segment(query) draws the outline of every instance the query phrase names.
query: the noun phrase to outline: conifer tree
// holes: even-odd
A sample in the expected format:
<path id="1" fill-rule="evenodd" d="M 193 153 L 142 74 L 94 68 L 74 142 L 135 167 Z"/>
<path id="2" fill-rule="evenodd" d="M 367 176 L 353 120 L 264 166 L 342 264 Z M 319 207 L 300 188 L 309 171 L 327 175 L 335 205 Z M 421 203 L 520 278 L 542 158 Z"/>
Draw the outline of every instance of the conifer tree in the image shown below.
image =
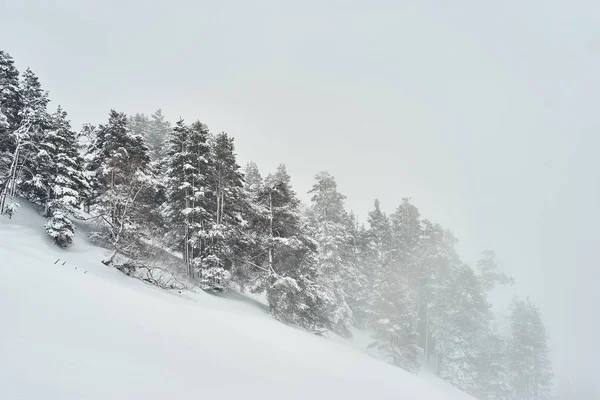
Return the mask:
<path id="1" fill-rule="evenodd" d="M 66 112 L 59 106 L 56 112 L 51 117 L 51 128 L 42 136 L 39 146 L 36 161 L 42 163 L 37 167 L 38 175 L 38 185 L 45 190 L 45 196 L 42 200 L 45 211 L 45 215 L 49 220 L 46 226 L 46 230 L 59 246 L 66 247 L 71 243 L 74 232 L 74 228 L 67 215 L 75 210 L 80 204 L 83 192 L 87 191 L 89 186 L 83 172 L 83 161 L 78 152 L 75 133 L 71 129 Z"/>
<path id="2" fill-rule="evenodd" d="M 551 399 L 553 374 L 551 362 L 549 358 L 549 350 L 546 332 L 539 309 L 529 299 L 523 300 L 514 299 L 511 305 L 510 323 L 511 327 L 511 369 L 513 373 L 512 387 L 514 400 L 544 400 Z"/>
<path id="3" fill-rule="evenodd" d="M 349 248 L 352 240 L 347 224 L 348 216 L 344 208 L 344 202 L 345 196 L 338 192 L 336 183 L 334 178 L 326 172 L 322 172 L 315 177 L 316 181 L 309 193 L 312 194 L 309 216 L 312 235 L 318 243 L 318 260 L 322 279 L 321 286 L 328 291 L 327 302 L 324 312 L 328 315 L 332 325 L 330 329 L 339 334 L 346 336 L 350 335 L 349 328 L 353 321 L 352 312 L 347 302 L 347 295 L 345 290 L 350 282 L 356 278 L 356 266 L 349 255 Z"/>
<path id="4" fill-rule="evenodd" d="M 514 284 L 514 279 L 503 273 L 497 271 L 497 267 L 495 259 L 495 253 L 491 250 L 485 250 L 482 255 L 482 258 L 478 261 L 477 266 L 484 291 L 488 292 L 498 285 L 510 285 Z"/>
<path id="5" fill-rule="evenodd" d="M 8 131 L 14 131 L 21 125 L 21 118 L 20 113 L 23 106 L 23 102 L 19 79 L 19 73 L 14 65 L 14 61 L 10 55 L 4 51 L 0 50 L 0 113 L 5 116 L 7 124 L 0 128 L 0 152 L 9 151 L 12 146 L 7 143 L 3 144 L 4 140 Z"/>
<path id="6" fill-rule="evenodd" d="M 168 136 L 171 130 L 171 125 L 164 116 L 161 109 L 159 109 L 150 116 L 149 127 L 146 139 L 150 153 L 149 153 L 152 160 L 158 160 L 164 157 L 166 153 L 166 149 L 165 145 L 168 139 Z"/>
<path id="7" fill-rule="evenodd" d="M 417 247 L 419 243 L 421 232 L 420 216 L 417 209 L 405 198 L 402 203 L 391 217 L 390 254 L 389 262 L 382 271 L 375 290 L 376 297 L 374 301 L 376 313 L 372 326 L 373 332 L 373 341 L 370 346 L 379 349 L 392 363 L 410 371 L 418 370 L 418 357 L 421 351 L 418 344 L 418 308 L 416 287 L 415 283 L 421 271 L 418 261 Z"/>
<path id="8" fill-rule="evenodd" d="M 166 240 L 172 249 L 181 251 L 187 270 L 188 275 L 192 276 L 191 263 L 192 256 L 191 247 L 191 231 L 190 208 L 192 192 L 192 186 L 188 179 L 192 166 L 190 162 L 190 153 L 188 149 L 190 130 L 183 120 L 179 120 L 169 136 L 169 142 L 165 164 L 167 168 L 165 184 L 167 189 L 167 200 L 163 209 L 164 218 L 167 224 L 167 233 Z"/>
<path id="9" fill-rule="evenodd" d="M 434 318 L 434 335 L 436 348 L 439 358 L 439 375 L 459 388 L 471 394 L 476 394 L 480 390 L 482 382 L 479 381 L 479 364 L 482 348 L 489 327 L 490 313 L 490 307 L 476 275 L 469 266 L 461 264 L 454 267 L 450 272 L 449 280 L 444 288 L 443 303 L 436 318 Z"/>
<path id="10" fill-rule="evenodd" d="M 148 140 L 149 133 L 150 129 L 150 120 L 146 114 L 140 113 L 136 113 L 128 118 L 128 125 L 134 135 L 138 135 L 142 137 L 145 141 L 147 146 L 149 147 Z"/>
<path id="11" fill-rule="evenodd" d="M 308 234 L 306 225 L 301 214 L 300 203 L 291 185 L 291 180 L 284 165 L 280 165 L 275 173 L 267 176 L 261 190 L 256 195 L 257 219 L 253 222 L 263 249 L 251 259 L 250 264 L 262 272 L 261 283 L 258 287 L 266 291 L 269 308 L 273 316 L 280 321 L 318 332 L 331 326 L 327 316 L 323 312 L 328 292 L 319 284 L 321 280 L 316 251 L 318 245 Z"/>
<path id="12" fill-rule="evenodd" d="M 373 323 L 377 320 L 376 300 L 379 295 L 378 290 L 382 288 L 386 278 L 384 272 L 388 270 L 391 256 L 391 229 L 388 216 L 381 210 L 379 200 L 375 199 L 373 210 L 369 212 L 367 220 L 369 227 L 362 233 L 360 251 L 360 264 L 363 268 L 363 274 L 367 279 L 363 304 L 364 310 L 355 315 L 358 324 L 367 326 Z"/>
<path id="13" fill-rule="evenodd" d="M 232 272 L 232 281 L 236 283 L 242 292 L 248 289 L 252 292 L 262 292 L 266 290 L 261 269 L 256 267 L 265 259 L 268 238 L 267 233 L 268 220 L 269 220 L 264 187 L 264 181 L 255 162 L 249 162 L 244 169 L 244 176 L 242 212 L 242 220 L 240 224 L 241 236 L 238 245 L 238 249 L 242 254 L 237 266 Z"/>
<path id="14" fill-rule="evenodd" d="M 59 106 L 56 112 L 50 118 L 48 129 L 41 135 L 37 144 L 37 152 L 32 157 L 36 166 L 34 170 L 35 174 L 30 181 L 32 188 L 29 196 L 34 200 L 44 205 L 44 215 L 50 218 L 55 210 L 60 209 L 65 212 L 73 211 L 80 203 L 81 192 L 89 188 L 83 173 L 83 161 L 78 152 L 75 133 L 71 129 L 66 112 Z"/>
<path id="15" fill-rule="evenodd" d="M 211 287 L 223 287 L 232 274 L 240 274 L 236 271 L 244 266 L 247 253 L 243 224 L 243 214 L 247 207 L 247 200 L 243 189 L 244 177 L 240 167 L 237 163 L 233 138 L 224 133 L 215 136 L 212 145 L 212 176 L 213 194 L 211 207 L 214 211 L 212 221 L 207 232 L 207 247 L 210 257 L 203 267 L 203 274 Z"/>
<path id="16" fill-rule="evenodd" d="M 105 260 L 105 264 L 112 264 L 117 253 L 133 258 L 143 245 L 141 238 L 152 229 L 147 225 L 151 205 L 144 201 L 148 196 L 143 193 L 155 189 L 156 182 L 149 167 L 150 161 L 147 148 L 141 136 L 133 134 L 129 128 L 125 114 L 111 110 L 108 123 L 99 127 L 92 149 L 93 157 L 90 165 L 98 182 L 98 189 L 93 200 L 93 210 L 101 222 L 98 230 L 92 237 L 111 246 L 111 256 Z"/>

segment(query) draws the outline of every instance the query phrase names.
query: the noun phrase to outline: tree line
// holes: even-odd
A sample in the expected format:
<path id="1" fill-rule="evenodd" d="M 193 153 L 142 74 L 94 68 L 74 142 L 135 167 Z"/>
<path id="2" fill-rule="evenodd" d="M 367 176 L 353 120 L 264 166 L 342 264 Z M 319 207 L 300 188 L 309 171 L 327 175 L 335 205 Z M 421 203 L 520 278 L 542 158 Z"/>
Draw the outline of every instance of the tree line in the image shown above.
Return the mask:
<path id="1" fill-rule="evenodd" d="M 161 248 L 176 256 L 189 281 L 207 291 L 239 290 L 265 294 L 273 318 L 321 334 L 328 331 L 349 338 L 355 328 L 371 331 L 373 352 L 395 365 L 413 372 L 424 366 L 461 389 L 481 399 L 548 399 L 552 391 L 552 371 L 546 332 L 539 309 L 529 300 L 514 299 L 510 309 L 510 335 L 496 332 L 489 294 L 496 286 L 512 284 L 513 280 L 498 270 L 493 251 L 485 251 L 474 268 L 462 262 L 456 251 L 457 240 L 450 231 L 423 217 L 407 197 L 388 216 L 376 199 L 364 225 L 345 206 L 345 196 L 339 192 L 334 177 L 325 172 L 316 174 L 309 204 L 301 204 L 284 164 L 263 177 L 254 162 L 242 168 L 237 162 L 233 138 L 226 133 L 213 133 L 201 121 L 169 123 L 161 113 L 131 115 L 111 110 L 105 124 L 85 124 L 79 133 L 73 132 L 66 112 L 61 107 L 49 112 L 49 96 L 31 69 L 20 74 L 9 54 L 0 50 L 0 213 L 10 218 L 18 211 L 18 197 L 36 203 L 47 220 L 44 229 L 57 246 L 69 247 L 75 238 L 75 219 L 90 219 L 96 222 L 90 239 L 110 250 L 104 264 L 131 272 L 142 267 L 151 272 L 152 258 L 139 256 Z"/>

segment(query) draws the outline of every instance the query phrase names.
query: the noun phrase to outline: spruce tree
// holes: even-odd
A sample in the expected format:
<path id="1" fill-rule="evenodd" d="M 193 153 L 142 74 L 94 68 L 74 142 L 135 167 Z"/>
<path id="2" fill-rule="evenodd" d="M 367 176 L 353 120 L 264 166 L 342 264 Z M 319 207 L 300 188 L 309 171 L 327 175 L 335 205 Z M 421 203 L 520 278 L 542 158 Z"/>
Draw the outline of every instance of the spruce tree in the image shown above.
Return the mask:
<path id="1" fill-rule="evenodd" d="M 300 209 L 300 202 L 291 185 L 291 180 L 284 165 L 280 165 L 275 173 L 267 176 L 261 191 L 256 195 L 262 210 L 258 213 L 259 217 L 255 225 L 258 232 L 265 239 L 258 241 L 265 247 L 252 261 L 252 266 L 263 272 L 261 287 L 265 288 L 270 311 L 275 318 L 285 323 L 299 326 L 317 332 L 331 327 L 328 316 L 323 313 L 328 294 L 328 290 L 320 285 L 321 279 L 316 250 L 318 245 L 310 236 Z"/>
<path id="2" fill-rule="evenodd" d="M 10 151 L 10 148 L 6 148 L 7 144 L 3 140 L 8 131 L 14 131 L 21 125 L 21 118 L 20 113 L 23 106 L 23 102 L 19 79 L 19 72 L 14 65 L 14 61 L 10 55 L 4 51 L 0 50 L 0 113 L 5 116 L 7 125 L 0 127 L 0 152 L 5 151 Z"/>
<path id="3" fill-rule="evenodd" d="M 482 258 L 477 262 L 477 267 L 482 283 L 483 289 L 487 292 L 491 291 L 496 285 L 510 285 L 514 284 L 514 279 L 503 273 L 497 271 L 497 267 L 495 259 L 495 253 L 491 250 L 485 250 L 482 255 Z"/>
<path id="4" fill-rule="evenodd" d="M 376 321 L 378 313 L 375 302 L 379 295 L 377 292 L 383 285 L 385 279 L 384 272 L 388 270 L 391 253 L 391 229 L 388 216 L 381 210 L 379 200 L 375 199 L 373 210 L 369 212 L 367 220 L 369 227 L 362 232 L 360 243 L 360 265 L 362 266 L 364 275 L 367 279 L 365 286 L 365 292 L 363 296 L 363 312 L 355 313 L 355 317 L 359 326 L 368 326 Z"/>
<path id="5" fill-rule="evenodd" d="M 346 290 L 350 282 L 356 279 L 356 266 L 353 259 L 349 257 L 351 241 L 351 236 L 347 224 L 348 216 L 344 208 L 344 202 L 345 196 L 338 192 L 336 183 L 334 178 L 325 171 L 315 176 L 316 181 L 309 193 L 312 194 L 309 216 L 312 235 L 318 243 L 318 258 L 322 281 L 321 286 L 328 291 L 327 302 L 324 312 L 328 315 L 331 323 L 330 329 L 339 334 L 346 336 L 350 335 L 349 329 L 353 321 L 352 312 L 348 304 Z"/>
<path id="6" fill-rule="evenodd" d="M 517 400 L 544 400 L 551 399 L 553 375 L 551 362 L 549 356 L 549 351 L 547 335 L 541 316 L 540 310 L 529 299 L 523 300 L 514 299 L 511 305 L 510 323 L 511 329 L 511 369 L 513 373 L 512 387 L 513 391 L 513 398 Z"/>
<path id="7" fill-rule="evenodd" d="M 38 151 L 33 156 L 35 164 L 35 174 L 32 180 L 34 189 L 31 193 L 34 200 L 44 205 L 45 215 L 50 218 L 56 209 L 61 209 L 66 212 L 72 211 L 80 204 L 81 192 L 87 189 L 88 185 L 83 173 L 83 160 L 78 153 L 76 135 L 71 129 L 66 112 L 59 106 L 57 110 L 50 118 L 49 127 L 41 136 L 37 144 Z"/>
<path id="8" fill-rule="evenodd" d="M 232 281 L 239 287 L 242 292 L 248 289 L 252 292 L 264 292 L 265 288 L 262 271 L 257 267 L 265 258 L 267 243 L 268 210 L 265 201 L 264 181 L 255 162 L 249 162 L 244 169 L 243 201 L 242 206 L 242 220 L 240 224 L 240 229 L 241 236 L 238 244 L 241 256 L 236 268 L 232 272 Z"/>
<path id="9" fill-rule="evenodd" d="M 149 147 L 148 139 L 150 128 L 150 120 L 147 115 L 140 113 L 136 113 L 128 118 L 128 124 L 129 128 L 134 135 L 138 135 L 142 137 L 145 141 L 147 146 Z"/>
<path id="10" fill-rule="evenodd" d="M 165 156 L 166 152 L 166 148 L 165 145 L 168 139 L 168 136 L 171 130 L 171 124 L 165 118 L 160 108 L 150 116 L 149 127 L 146 139 L 150 153 L 151 160 L 158 160 Z"/>
<path id="11" fill-rule="evenodd" d="M 477 276 L 469 266 L 461 264 L 454 267 L 450 273 L 449 282 L 445 285 L 442 304 L 434 321 L 435 343 L 437 352 L 439 356 L 439 375 L 443 378 L 467 393 L 476 394 L 480 391 L 482 382 L 478 379 L 482 347 L 488 331 L 491 314 L 490 307 Z"/>
<path id="12" fill-rule="evenodd" d="M 189 210 L 191 201 L 192 186 L 188 179 L 189 170 L 193 167 L 190 163 L 190 154 L 188 149 L 190 130 L 183 120 L 179 120 L 171 132 L 169 137 L 167 154 L 165 163 L 167 168 L 165 184 L 167 189 L 167 200 L 163 209 L 163 213 L 167 226 L 167 232 L 166 241 L 172 249 L 180 251 L 186 264 L 188 275 L 192 275 L 190 264 L 192 258 L 190 237 L 191 237 L 190 227 L 191 223 Z"/>
<path id="13" fill-rule="evenodd" d="M 415 283 L 421 271 L 418 261 L 417 247 L 419 243 L 421 232 L 420 216 L 417 209 L 405 198 L 402 203 L 391 217 L 390 254 L 388 262 L 380 273 L 375 290 L 374 307 L 376 311 L 372 325 L 373 335 L 373 341 L 369 347 L 376 348 L 394 364 L 410 371 L 418 370 L 418 357 L 421 351 L 418 342 L 418 307 L 416 285 Z"/>
<path id="14" fill-rule="evenodd" d="M 94 172 L 98 183 L 98 188 L 93 201 L 93 210 L 100 220 L 99 230 L 93 234 L 94 238 L 109 246 L 112 250 L 110 257 L 103 262 L 112 264 L 116 255 L 121 254 L 130 258 L 135 257 L 143 246 L 142 237 L 150 232 L 152 228 L 148 224 L 148 215 L 152 212 L 150 203 L 143 201 L 149 197 L 145 192 L 154 190 L 156 182 L 152 173 L 147 149 L 141 136 L 133 134 L 129 128 L 125 114 L 111 110 L 108 123 L 99 127 L 92 149 L 93 156 L 90 166 Z"/>
<path id="15" fill-rule="evenodd" d="M 42 136 L 36 161 L 41 163 L 38 168 L 40 186 L 45 188 L 45 197 L 42 201 L 44 205 L 45 215 L 49 219 L 46 230 L 59 246 L 66 247 L 71 243 L 74 232 L 74 228 L 67 214 L 74 212 L 81 203 L 82 193 L 88 190 L 89 186 L 83 172 L 83 161 L 78 152 L 75 133 L 71 129 L 66 112 L 59 107 L 51 117 L 51 128 Z"/>

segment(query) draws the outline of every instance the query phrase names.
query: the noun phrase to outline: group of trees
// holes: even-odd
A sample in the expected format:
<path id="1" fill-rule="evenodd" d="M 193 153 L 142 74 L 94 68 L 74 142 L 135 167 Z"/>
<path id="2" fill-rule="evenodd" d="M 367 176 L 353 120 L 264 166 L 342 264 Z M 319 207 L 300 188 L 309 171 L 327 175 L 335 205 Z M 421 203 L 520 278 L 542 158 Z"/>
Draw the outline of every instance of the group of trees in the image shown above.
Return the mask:
<path id="1" fill-rule="evenodd" d="M 474 270 L 460 260 L 455 248 L 457 242 L 451 232 L 424 218 L 407 198 L 388 216 L 376 200 L 364 226 L 344 206 L 345 196 L 338 191 L 334 177 L 324 172 L 316 175 L 309 205 L 301 204 L 284 165 L 263 178 L 254 162 L 243 169 L 237 164 L 233 138 L 225 133 L 214 134 L 201 122 L 169 124 L 159 110 L 150 116 L 111 111 L 107 123 L 96 126 L 86 124 L 78 135 L 71 129 L 66 112 L 59 107 L 53 114 L 48 111 L 49 99 L 34 73 L 28 69 L 21 76 L 8 53 L 0 51 L 0 212 L 11 217 L 15 212 L 17 195 L 38 204 L 48 220 L 45 230 L 58 246 L 70 246 L 75 233 L 74 218 L 92 218 L 98 223 L 91 238 L 111 250 L 104 263 L 118 267 L 133 260 L 150 246 L 161 247 L 179 255 L 186 275 L 205 290 L 221 291 L 232 287 L 265 294 L 272 314 L 276 319 L 317 333 L 332 332 L 349 338 L 353 327 L 372 331 L 372 351 L 394 364 L 413 372 L 425 365 L 460 388 L 482 399 L 541 399 L 550 398 L 552 378 L 546 334 L 538 308 L 529 301 L 515 300 L 511 308 L 511 336 L 503 336 L 494 330 L 489 294 L 498 285 L 510 284 L 513 280 L 497 270 L 493 251 L 485 252 Z"/>

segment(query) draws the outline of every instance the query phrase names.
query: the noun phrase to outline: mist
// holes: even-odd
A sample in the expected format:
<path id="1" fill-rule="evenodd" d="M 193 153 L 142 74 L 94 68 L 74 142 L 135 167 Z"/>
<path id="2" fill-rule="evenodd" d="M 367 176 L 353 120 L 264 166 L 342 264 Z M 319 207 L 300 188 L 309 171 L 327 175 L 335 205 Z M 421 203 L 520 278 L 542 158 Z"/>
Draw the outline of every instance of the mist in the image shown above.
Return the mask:
<path id="1" fill-rule="evenodd" d="M 548 332 L 557 384 L 567 382 L 589 398 L 600 392 L 594 372 L 600 348 L 595 337 L 600 325 L 595 307 L 600 301 L 595 282 L 600 282 L 600 272 L 592 258 L 597 240 L 600 164 L 595 154 L 600 145 L 600 115 L 596 110 L 600 94 L 600 4 L 594 1 L 503 3 L 418 1 L 327 2 L 307 1 L 297 4 L 269 1 L 105 1 L 93 4 L 72 0 L 52 2 L 4 0 L 0 6 L 0 35 L 3 49 L 12 55 L 21 71 L 30 65 L 51 94 L 52 101 L 68 110 L 75 127 L 105 121 L 110 108 L 131 114 L 161 109 L 170 121 L 199 119 L 215 131 L 224 131 L 233 136 L 241 165 L 254 160 L 262 171 L 272 171 L 285 162 L 296 192 L 308 203 L 314 174 L 327 169 L 336 179 L 340 192 L 347 196 L 346 204 L 364 224 L 376 196 L 386 212 L 391 213 L 408 196 L 424 216 L 455 232 L 461 259 L 474 266 L 483 250 L 494 249 L 500 270 L 516 279 L 515 286 L 494 293 L 495 307 L 502 317 L 512 296 L 529 297 L 540 306 Z"/>

